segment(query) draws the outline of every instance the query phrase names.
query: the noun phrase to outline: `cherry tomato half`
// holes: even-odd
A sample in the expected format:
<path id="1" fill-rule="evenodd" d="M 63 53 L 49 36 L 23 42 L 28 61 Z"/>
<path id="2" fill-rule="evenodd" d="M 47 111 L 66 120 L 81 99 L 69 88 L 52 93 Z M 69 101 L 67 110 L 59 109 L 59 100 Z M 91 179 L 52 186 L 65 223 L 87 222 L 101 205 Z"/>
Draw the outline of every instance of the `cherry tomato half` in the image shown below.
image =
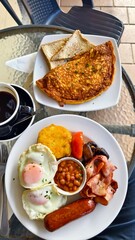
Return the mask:
<path id="1" fill-rule="evenodd" d="M 83 148 L 83 143 L 84 145 L 83 138 L 83 132 L 75 132 L 77 133 L 73 133 L 71 145 L 72 151 L 73 158 L 74 157 L 80 160 L 82 158 Z"/>

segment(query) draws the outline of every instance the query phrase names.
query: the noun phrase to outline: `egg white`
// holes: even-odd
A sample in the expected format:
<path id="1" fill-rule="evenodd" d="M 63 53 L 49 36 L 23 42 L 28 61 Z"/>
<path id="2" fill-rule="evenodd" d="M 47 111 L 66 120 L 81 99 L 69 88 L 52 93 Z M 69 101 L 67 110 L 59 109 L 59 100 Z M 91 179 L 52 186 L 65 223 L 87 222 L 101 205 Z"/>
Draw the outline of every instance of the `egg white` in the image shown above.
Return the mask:
<path id="1" fill-rule="evenodd" d="M 57 209 L 66 204 L 67 198 L 67 197 L 58 193 L 55 187 L 55 185 L 51 184 L 49 184 L 33 190 L 25 190 L 22 195 L 22 199 L 23 207 L 28 215 L 30 219 L 42 219 L 49 213 Z"/>
<path id="2" fill-rule="evenodd" d="M 38 143 L 38 144 L 31 145 L 27 150 L 22 153 L 19 159 L 18 166 L 18 170 L 20 183 L 24 188 L 33 189 L 45 185 L 43 184 L 47 184 L 53 182 L 53 179 L 58 167 L 57 161 L 54 155 L 50 149 L 46 146 L 42 144 Z M 23 178 L 23 172 L 25 169 L 25 168 L 29 163 L 36 164 L 37 164 L 41 167 L 43 171 L 43 175 L 41 179 L 38 180 L 38 182 L 36 182 L 29 184 L 26 183 Z"/>

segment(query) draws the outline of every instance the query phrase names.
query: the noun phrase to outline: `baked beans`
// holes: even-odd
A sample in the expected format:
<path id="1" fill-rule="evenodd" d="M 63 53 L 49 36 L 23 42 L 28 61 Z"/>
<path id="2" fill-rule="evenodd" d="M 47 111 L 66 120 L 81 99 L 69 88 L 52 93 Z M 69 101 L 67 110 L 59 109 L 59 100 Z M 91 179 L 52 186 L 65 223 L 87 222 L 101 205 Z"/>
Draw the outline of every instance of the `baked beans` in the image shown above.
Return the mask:
<path id="1" fill-rule="evenodd" d="M 82 183 L 83 179 L 83 170 L 81 166 L 76 162 L 72 160 L 68 159 L 70 160 L 66 159 L 68 160 L 64 160 L 58 164 L 58 169 L 55 175 L 54 180 L 58 187 L 65 191 L 72 192 L 76 192 Z"/>

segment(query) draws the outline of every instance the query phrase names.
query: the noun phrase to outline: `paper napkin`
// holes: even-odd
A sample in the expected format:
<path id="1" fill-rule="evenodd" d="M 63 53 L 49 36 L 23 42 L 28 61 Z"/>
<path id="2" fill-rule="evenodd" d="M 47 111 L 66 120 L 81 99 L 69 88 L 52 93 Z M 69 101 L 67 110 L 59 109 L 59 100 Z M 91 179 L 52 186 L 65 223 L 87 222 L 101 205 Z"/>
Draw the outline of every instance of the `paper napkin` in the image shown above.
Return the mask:
<path id="1" fill-rule="evenodd" d="M 26 55 L 13 59 L 10 60 L 5 63 L 8 66 L 19 71 L 25 72 L 26 73 L 30 73 L 34 70 L 34 66 L 37 53 L 38 52 L 36 52 Z"/>

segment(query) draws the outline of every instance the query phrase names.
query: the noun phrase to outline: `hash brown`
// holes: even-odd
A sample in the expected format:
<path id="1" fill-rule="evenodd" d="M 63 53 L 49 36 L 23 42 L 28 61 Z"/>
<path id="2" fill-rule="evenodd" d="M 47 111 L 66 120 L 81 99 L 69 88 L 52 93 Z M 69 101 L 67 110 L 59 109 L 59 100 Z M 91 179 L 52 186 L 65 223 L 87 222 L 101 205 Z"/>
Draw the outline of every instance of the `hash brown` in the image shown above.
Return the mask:
<path id="1" fill-rule="evenodd" d="M 81 55 L 76 59 L 68 62 L 61 66 L 54 68 L 41 79 L 37 80 L 36 83 L 39 89 L 40 89 L 50 97 L 54 99 L 62 106 L 65 104 L 79 104 L 90 100 L 100 95 L 110 87 L 113 81 L 114 74 L 115 68 L 115 58 L 113 46 L 112 41 L 107 42 L 93 47 L 88 51 L 82 55 Z"/>
<path id="2" fill-rule="evenodd" d="M 54 154 L 57 159 L 58 157 L 58 159 L 66 156 L 70 156 L 71 154 L 71 145 L 72 135 L 70 131 L 62 126 L 58 126 L 53 124 L 50 125 L 44 128 L 39 132 L 37 142 L 45 145 L 50 148 L 53 153 Z"/>

